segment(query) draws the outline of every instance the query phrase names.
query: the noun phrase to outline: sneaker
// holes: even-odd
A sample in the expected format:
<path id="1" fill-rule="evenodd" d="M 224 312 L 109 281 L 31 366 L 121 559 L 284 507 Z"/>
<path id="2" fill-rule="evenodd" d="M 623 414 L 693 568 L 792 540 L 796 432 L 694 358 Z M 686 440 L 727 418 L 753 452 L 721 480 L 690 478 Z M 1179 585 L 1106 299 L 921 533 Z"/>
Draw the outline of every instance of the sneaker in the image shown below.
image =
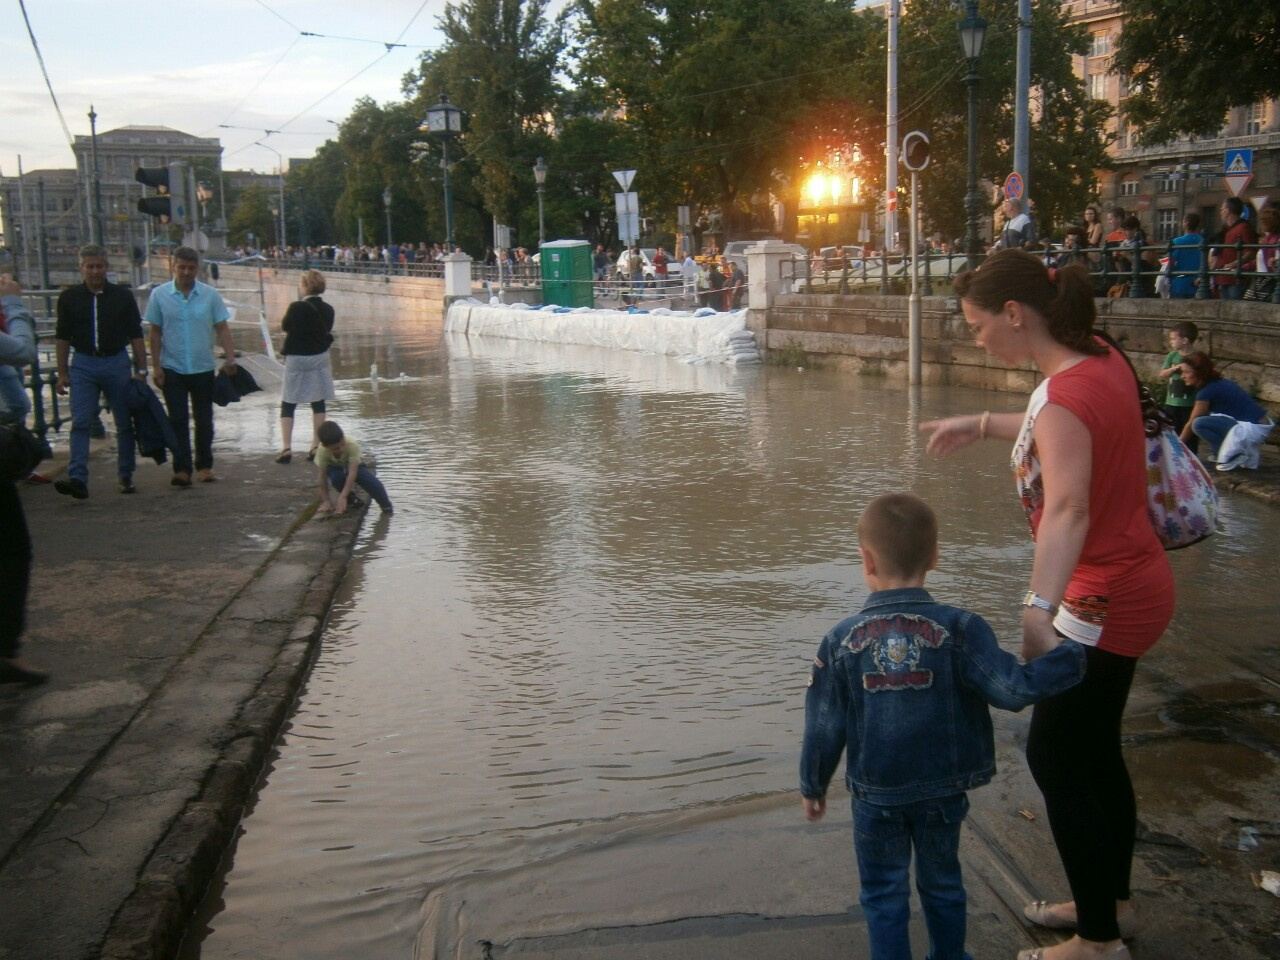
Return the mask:
<path id="1" fill-rule="evenodd" d="M 203 469 L 197 472 L 197 478 L 199 482 L 206 483 L 216 482 L 218 478 L 212 471 L 211 469 Z"/>
<path id="2" fill-rule="evenodd" d="M 1218 461 L 1216 469 L 1221 472 L 1225 472 L 1235 470 L 1245 464 L 1248 459 L 1248 454 L 1244 450 L 1235 454 L 1226 460 Z"/>
<path id="3" fill-rule="evenodd" d="M 56 481 L 54 485 L 56 491 L 60 494 L 70 496 L 78 500 L 83 500 L 88 498 L 89 492 L 86 485 L 83 481 L 73 478 L 67 478 Z"/>
<path id="4" fill-rule="evenodd" d="M 171 479 L 171 485 L 177 487 L 186 488 L 192 485 L 190 474 L 185 472 L 176 472 Z"/>
<path id="5" fill-rule="evenodd" d="M 126 475 L 119 478 L 118 485 L 120 494 L 132 494 L 136 492 L 136 488 L 133 483 L 131 477 Z"/>

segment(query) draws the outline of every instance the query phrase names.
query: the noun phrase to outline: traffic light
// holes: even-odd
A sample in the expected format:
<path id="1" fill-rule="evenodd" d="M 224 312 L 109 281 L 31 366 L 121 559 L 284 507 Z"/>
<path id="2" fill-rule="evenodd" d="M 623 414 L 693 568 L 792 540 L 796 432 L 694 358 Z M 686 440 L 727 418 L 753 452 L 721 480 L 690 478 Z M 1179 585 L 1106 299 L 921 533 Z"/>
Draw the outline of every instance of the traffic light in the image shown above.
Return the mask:
<path id="1" fill-rule="evenodd" d="M 930 158 L 930 142 L 927 134 L 918 130 L 907 133 L 903 139 L 902 146 L 902 162 L 910 171 L 922 171 L 928 166 Z"/>
<path id="2" fill-rule="evenodd" d="M 171 162 L 167 167 L 149 168 L 138 167 L 135 171 L 135 181 L 158 190 L 156 195 L 139 199 L 137 206 L 139 212 L 159 218 L 161 222 L 185 225 L 188 218 L 188 207 L 184 164 Z"/>

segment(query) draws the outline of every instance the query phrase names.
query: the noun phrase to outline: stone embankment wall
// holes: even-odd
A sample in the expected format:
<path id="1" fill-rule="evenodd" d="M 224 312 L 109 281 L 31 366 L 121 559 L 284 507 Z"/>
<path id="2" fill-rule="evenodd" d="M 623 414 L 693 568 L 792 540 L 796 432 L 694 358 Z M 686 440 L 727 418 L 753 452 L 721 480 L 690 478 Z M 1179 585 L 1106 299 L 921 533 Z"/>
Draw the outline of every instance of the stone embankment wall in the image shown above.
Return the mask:
<path id="1" fill-rule="evenodd" d="M 322 265 L 317 265 L 326 278 L 325 300 L 334 306 L 338 313 L 368 310 L 375 302 L 380 310 L 393 309 L 397 314 L 440 322 L 444 311 L 444 281 L 439 279 L 325 271 Z M 288 304 L 297 298 L 299 270 L 262 269 L 262 285 L 265 296 L 267 320 L 274 331 Z M 259 283 L 259 269 L 252 265 L 238 266 L 221 266 L 218 287 L 244 291 L 256 291 Z M 247 295 L 239 292 L 236 298 L 245 303 Z"/>
<path id="2" fill-rule="evenodd" d="M 1192 320 L 1201 332 L 1196 348 L 1211 353 L 1226 376 L 1240 384 L 1274 411 L 1280 409 L 1280 307 L 1264 303 L 1213 301 L 1169 301 L 1157 299 L 1098 299 L 1099 325 L 1123 345 L 1145 379 L 1154 380 L 1168 349 L 1167 331 L 1177 321 Z M 767 311 L 752 310 L 748 325 L 770 353 L 787 351 L 804 354 L 810 361 L 856 372 L 873 372 L 904 379 L 908 377 L 908 299 L 904 296 L 777 295 Z M 921 348 L 923 382 L 958 385 L 1028 394 L 1041 378 L 1030 365 L 1011 367 L 974 345 L 955 297 L 922 297 Z"/>

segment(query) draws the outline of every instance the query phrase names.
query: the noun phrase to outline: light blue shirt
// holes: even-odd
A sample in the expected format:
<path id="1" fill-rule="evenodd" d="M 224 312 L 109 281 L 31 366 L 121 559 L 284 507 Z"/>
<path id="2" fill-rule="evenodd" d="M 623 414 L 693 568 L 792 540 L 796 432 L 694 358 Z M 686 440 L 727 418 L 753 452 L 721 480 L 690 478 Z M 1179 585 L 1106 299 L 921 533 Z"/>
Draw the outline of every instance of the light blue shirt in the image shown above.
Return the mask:
<path id="1" fill-rule="evenodd" d="M 161 367 L 184 375 L 213 371 L 216 366 L 214 354 L 214 325 L 229 320 L 230 314 L 218 290 L 197 280 L 189 296 L 184 297 L 172 280 L 152 290 L 146 310 L 146 322 L 162 329 Z"/>

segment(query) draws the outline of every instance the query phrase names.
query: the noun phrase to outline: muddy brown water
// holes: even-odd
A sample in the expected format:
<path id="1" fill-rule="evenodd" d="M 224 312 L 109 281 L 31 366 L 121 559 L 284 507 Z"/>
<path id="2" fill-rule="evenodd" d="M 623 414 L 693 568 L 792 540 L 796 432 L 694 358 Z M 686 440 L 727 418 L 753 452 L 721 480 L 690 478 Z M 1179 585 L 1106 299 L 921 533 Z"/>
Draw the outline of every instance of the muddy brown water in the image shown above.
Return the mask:
<path id="1" fill-rule="evenodd" d="M 675 810 L 721 809 L 794 790 L 807 664 L 819 637 L 864 598 L 853 533 L 858 512 L 871 495 L 909 487 L 931 501 L 941 518 L 943 559 L 928 583 L 936 595 L 983 612 L 1012 650 L 1032 551 L 1001 445 L 989 444 L 942 462 L 925 454 L 914 424 L 954 410 L 1021 408 L 1023 397 L 950 388 L 910 389 L 883 379 L 777 367 L 735 369 L 601 349 L 442 338 L 438 328 L 375 316 L 341 320 L 336 418 L 373 451 L 398 513 L 391 519 L 367 516 L 317 662 L 228 863 L 185 945 L 187 959 L 410 957 L 428 892 L 481 871 L 538 864 L 593 836 Z M 1156 784 L 1191 763 L 1223 822 L 1253 812 L 1259 788 L 1274 783 L 1276 759 L 1214 705 L 1270 697 L 1274 704 L 1274 510 L 1243 498 L 1226 498 L 1223 535 L 1173 557 L 1181 608 L 1173 629 L 1144 665 L 1134 703 L 1138 779 Z M 274 449 L 274 409 L 263 407 L 264 451 Z M 1237 708 L 1253 723 L 1268 724 L 1264 706 Z M 1001 716 L 997 735 L 1010 739 L 1012 721 Z M 1228 685 L 1200 697 L 1195 683 Z M 1190 742 L 1176 734 L 1198 723 Z"/>

